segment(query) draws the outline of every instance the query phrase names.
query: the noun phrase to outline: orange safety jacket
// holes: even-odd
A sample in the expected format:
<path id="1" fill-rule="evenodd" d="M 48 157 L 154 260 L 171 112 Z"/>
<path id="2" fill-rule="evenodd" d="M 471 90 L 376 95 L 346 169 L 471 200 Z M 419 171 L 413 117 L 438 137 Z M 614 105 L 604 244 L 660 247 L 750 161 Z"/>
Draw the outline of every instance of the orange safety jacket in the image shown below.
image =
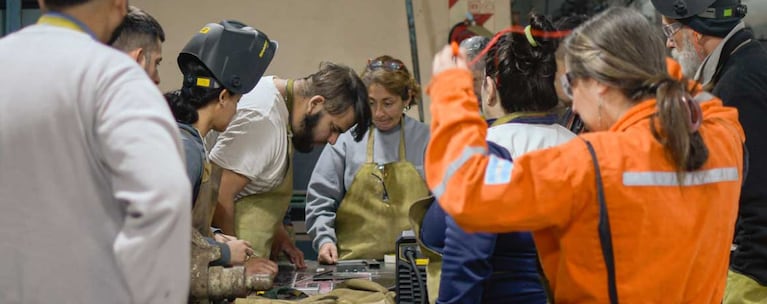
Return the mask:
<path id="1" fill-rule="evenodd" d="M 428 91 L 431 97 L 432 133 L 425 160 L 427 181 L 442 207 L 466 230 L 498 233 L 514 231 L 532 231 L 544 270 L 557 303 L 609 303 L 606 268 L 597 231 L 599 205 L 597 200 L 594 164 L 584 141 L 588 140 L 594 147 L 602 176 L 612 235 L 618 298 L 623 303 L 720 303 L 725 285 L 742 175 L 744 134 L 739 123 L 736 109 L 723 106 L 720 100 L 709 94 L 701 104 L 704 120 L 699 130 L 708 148 L 708 160 L 701 169 L 687 173 L 680 185 L 673 165 L 666 156 L 664 148 L 651 134 L 649 120 L 656 111 L 656 101 L 651 99 L 640 102 L 625 113 L 608 131 L 588 133 L 559 146 L 530 153 L 510 161 L 487 155 L 487 124 L 480 118 L 472 88 L 472 76 L 468 70 L 451 69 L 434 76 Z"/>

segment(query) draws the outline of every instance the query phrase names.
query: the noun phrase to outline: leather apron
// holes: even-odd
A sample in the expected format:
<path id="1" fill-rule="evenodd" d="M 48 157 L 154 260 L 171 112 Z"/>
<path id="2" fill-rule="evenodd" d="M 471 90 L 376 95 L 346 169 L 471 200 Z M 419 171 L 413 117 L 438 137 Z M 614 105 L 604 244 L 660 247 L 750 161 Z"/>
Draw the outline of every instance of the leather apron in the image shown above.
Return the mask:
<path id="1" fill-rule="evenodd" d="M 238 238 L 250 242 L 255 253 L 255 256 L 263 258 L 270 258 L 272 242 L 277 225 L 282 225 L 285 214 L 290 204 L 293 191 L 293 167 L 292 160 L 293 148 L 291 143 L 288 143 L 288 152 L 286 156 L 288 159 L 287 171 L 282 183 L 270 191 L 246 196 L 239 199 L 235 202 L 234 222 L 235 232 Z"/>
<path id="2" fill-rule="evenodd" d="M 383 259 L 385 254 L 391 254 L 396 252 L 396 241 L 402 231 L 409 230 L 411 226 L 408 217 L 410 207 L 417 199 L 427 196 L 429 192 L 428 188 L 424 180 L 413 165 L 406 160 L 404 126 L 402 122 L 400 128 L 399 161 L 381 165 L 374 163 L 374 127 L 370 130 L 367 148 L 367 162 L 360 167 L 336 214 L 336 228 L 338 253 L 341 260 L 356 259 Z"/>
<path id="3" fill-rule="evenodd" d="M 293 147 L 289 137 L 285 137 L 288 142 L 288 152 L 286 156 L 288 161 L 287 171 L 282 183 L 275 188 L 268 192 L 250 195 L 241 198 L 235 202 L 234 226 L 237 237 L 251 243 L 255 256 L 270 259 L 271 249 L 276 228 L 283 223 L 284 216 L 289 207 L 293 192 Z M 285 101 L 288 112 L 292 112 L 294 95 L 294 79 L 288 79 L 286 86 L 286 96 Z M 289 120 L 287 125 L 288 131 L 292 129 Z"/>
<path id="4" fill-rule="evenodd" d="M 192 222 L 193 228 L 197 230 L 204 236 L 209 237 L 214 237 L 211 228 L 213 217 L 217 204 L 217 196 L 222 174 L 221 167 L 210 163 L 207 159 L 203 159 L 204 166 L 198 195 L 192 211 Z"/>

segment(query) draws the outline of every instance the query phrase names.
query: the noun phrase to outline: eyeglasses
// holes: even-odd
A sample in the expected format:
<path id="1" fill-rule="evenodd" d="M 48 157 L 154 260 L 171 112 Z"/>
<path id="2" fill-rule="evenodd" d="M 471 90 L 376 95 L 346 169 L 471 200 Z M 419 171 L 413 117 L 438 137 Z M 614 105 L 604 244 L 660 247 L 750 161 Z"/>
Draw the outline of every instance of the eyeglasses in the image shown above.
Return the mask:
<path id="1" fill-rule="evenodd" d="M 560 76 L 560 80 L 562 87 L 563 91 L 569 99 L 573 99 L 572 81 L 574 80 L 574 76 L 572 72 L 568 72 Z"/>
<path id="2" fill-rule="evenodd" d="M 393 60 L 384 61 L 382 60 L 368 60 L 368 69 L 373 70 L 382 68 L 388 71 L 396 71 L 402 69 L 404 65 L 402 62 Z"/>
<path id="3" fill-rule="evenodd" d="M 677 33 L 683 26 L 683 24 L 678 22 L 668 24 L 664 24 L 662 27 L 664 33 L 667 39 L 672 39 L 673 35 Z"/>

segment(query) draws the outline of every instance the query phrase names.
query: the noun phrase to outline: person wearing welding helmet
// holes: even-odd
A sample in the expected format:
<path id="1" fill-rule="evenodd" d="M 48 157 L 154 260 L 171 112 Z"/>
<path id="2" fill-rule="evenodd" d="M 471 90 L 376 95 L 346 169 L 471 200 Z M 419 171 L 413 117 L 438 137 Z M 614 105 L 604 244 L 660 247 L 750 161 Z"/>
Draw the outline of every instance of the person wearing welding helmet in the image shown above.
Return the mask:
<path id="1" fill-rule="evenodd" d="M 385 254 L 394 253 L 397 239 L 402 231 L 410 229 L 407 213 L 413 201 L 429 194 L 423 175 L 423 159 L 429 136 L 428 126 L 406 115 L 404 111 L 417 103 L 420 95 L 420 87 L 403 62 L 385 54 L 368 61 L 361 78 L 367 88 L 367 96 L 373 115 L 373 123 L 360 142 L 355 141 L 351 133 L 343 133 L 335 144 L 326 145 L 316 164 L 307 188 L 306 220 L 309 234 L 318 253 L 318 260 L 323 263 L 334 264 L 339 260 L 358 259 L 383 259 Z"/>
<path id="2" fill-rule="evenodd" d="M 276 42 L 271 41 L 266 34 L 236 21 L 225 21 L 206 25 L 195 34 L 178 55 L 178 65 L 183 75 L 181 89 L 164 94 L 180 129 L 186 157 L 187 171 L 193 194 L 192 276 L 190 295 L 193 300 L 214 300 L 238 296 L 243 297 L 257 288 L 267 288 L 269 282 L 256 283 L 255 276 L 259 274 L 274 276 L 278 268 L 272 261 L 262 258 L 251 258 L 252 250 L 248 242 L 241 240 L 231 240 L 225 243 L 216 242 L 211 234 L 210 225 L 216 203 L 214 189 L 220 180 L 220 170 L 211 170 L 202 139 L 212 130 L 220 132 L 224 131 L 234 116 L 240 97 L 254 88 L 273 58 L 277 49 Z"/>
<path id="3" fill-rule="evenodd" d="M 367 132 L 370 121 L 370 112 L 365 85 L 356 73 L 346 66 L 325 61 L 314 74 L 298 79 L 287 79 L 274 76 L 264 76 L 253 90 L 242 97 L 233 120 L 223 133 L 219 134 L 209 156 L 212 162 L 223 169 L 218 196 L 218 204 L 214 217 L 214 224 L 226 233 L 247 241 L 253 246 L 255 256 L 276 259 L 284 253 L 297 268 L 305 267 L 304 256 L 289 236 L 290 222 L 285 218 L 293 193 L 293 149 L 303 152 L 310 152 L 314 146 L 335 143 L 340 134 L 350 129 L 355 140 L 360 140 Z"/>
<path id="4" fill-rule="evenodd" d="M 561 145 L 528 153 L 510 160 L 488 154 L 487 126 L 478 114 L 476 102 L 471 93 L 471 75 L 463 54 L 454 55 L 448 46 L 435 56 L 431 86 L 432 135 L 426 155 L 427 181 L 441 207 L 464 229 L 470 232 L 492 232 L 531 231 L 555 303 L 720 303 L 723 296 L 743 171 L 743 144 L 745 137 L 739 123 L 736 109 L 724 106 L 720 100 L 708 93 L 689 94 L 685 83 L 671 77 L 667 70 L 663 40 L 644 16 L 632 9 L 613 7 L 582 24 L 564 42 L 566 73 L 562 79 L 564 91 L 573 98 L 573 110 L 581 116 L 590 132 Z"/>
<path id="5" fill-rule="evenodd" d="M 663 17 L 663 30 L 667 37 L 666 44 L 671 50 L 672 56 L 681 64 L 684 75 L 698 80 L 706 90 L 721 98 L 724 104 L 738 109 L 738 116 L 746 135 L 746 145 L 749 168 L 741 191 L 739 211 L 724 303 L 761 303 L 767 299 L 767 187 L 763 186 L 767 178 L 767 137 L 763 133 L 767 126 L 767 52 L 750 30 L 746 29 L 742 20 L 748 8 L 738 0 L 652 0 L 653 5 Z"/>

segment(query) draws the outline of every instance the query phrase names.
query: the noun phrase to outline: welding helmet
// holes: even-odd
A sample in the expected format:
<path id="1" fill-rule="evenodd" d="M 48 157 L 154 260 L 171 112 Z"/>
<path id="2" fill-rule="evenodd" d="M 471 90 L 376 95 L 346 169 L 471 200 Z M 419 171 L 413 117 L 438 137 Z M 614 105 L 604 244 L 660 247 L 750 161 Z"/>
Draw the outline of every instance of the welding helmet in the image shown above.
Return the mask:
<path id="1" fill-rule="evenodd" d="M 712 19 L 743 18 L 747 12 L 747 5 L 741 4 L 741 0 L 652 0 L 653 6 L 663 15 L 672 19 L 684 19 L 696 16 L 701 18 Z"/>
<path id="2" fill-rule="evenodd" d="M 201 28 L 184 47 L 178 57 L 178 64 L 185 78 L 184 85 L 193 85 L 214 88 L 222 87 L 234 94 L 245 94 L 254 88 L 272 60 L 278 47 L 276 41 L 270 40 L 266 34 L 237 21 L 228 20 L 217 23 L 210 23 Z M 188 67 L 191 61 L 196 61 L 206 67 L 216 79 L 200 78 L 191 74 Z"/>

